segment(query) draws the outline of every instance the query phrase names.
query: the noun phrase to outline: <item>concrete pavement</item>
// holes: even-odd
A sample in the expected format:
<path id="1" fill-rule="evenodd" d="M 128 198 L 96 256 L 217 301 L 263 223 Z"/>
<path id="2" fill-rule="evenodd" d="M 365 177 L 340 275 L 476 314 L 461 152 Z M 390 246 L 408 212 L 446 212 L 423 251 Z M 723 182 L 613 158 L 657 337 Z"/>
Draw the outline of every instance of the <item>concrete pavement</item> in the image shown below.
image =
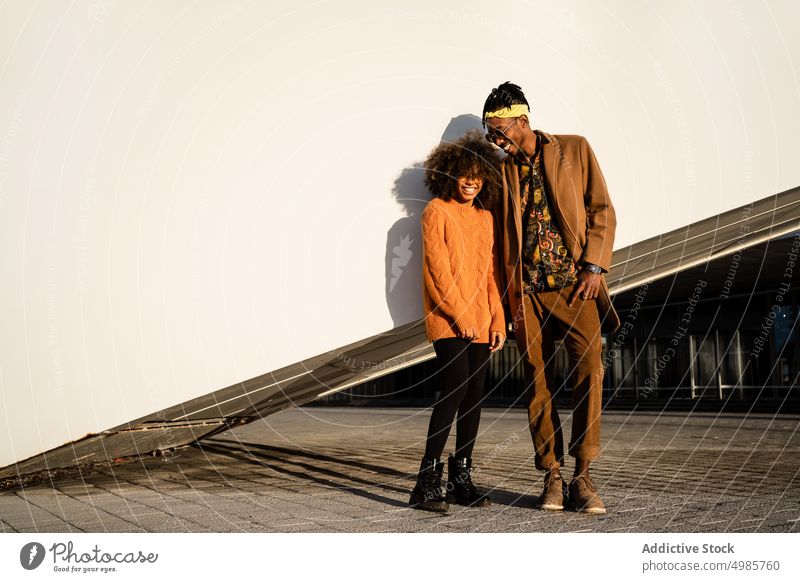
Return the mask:
<path id="1" fill-rule="evenodd" d="M 541 474 L 533 470 L 532 448 L 524 410 L 485 409 L 474 455 L 476 485 L 492 489 L 493 506 L 477 509 L 455 506 L 446 516 L 408 509 L 406 504 L 423 449 L 430 409 L 388 408 L 333 408 L 316 406 L 289 409 L 162 457 L 149 457 L 68 472 L 50 481 L 0 492 L 0 532 L 607 532 L 797 532 L 800 519 L 800 417 L 794 415 L 689 413 L 685 412 L 607 412 L 604 417 L 602 458 L 593 466 L 593 476 L 610 513 L 600 516 L 546 512 L 532 508 L 542 486 Z"/>

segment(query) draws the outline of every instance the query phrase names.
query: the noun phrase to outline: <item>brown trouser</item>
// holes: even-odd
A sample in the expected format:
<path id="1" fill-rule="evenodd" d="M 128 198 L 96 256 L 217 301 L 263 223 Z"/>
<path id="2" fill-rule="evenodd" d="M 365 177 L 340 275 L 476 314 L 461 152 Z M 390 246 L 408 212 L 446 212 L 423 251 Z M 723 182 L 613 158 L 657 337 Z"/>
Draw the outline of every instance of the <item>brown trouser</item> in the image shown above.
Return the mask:
<path id="1" fill-rule="evenodd" d="M 564 448 L 560 420 L 554 399 L 558 386 L 554 385 L 549 370 L 553 363 L 554 341 L 563 338 L 569 358 L 573 400 L 572 431 L 568 454 L 578 459 L 590 461 L 599 456 L 603 373 L 600 322 L 595 300 L 585 301 L 577 298 L 571 308 L 566 305 L 573 286 L 559 290 L 538 292 L 532 295 L 522 293 L 527 316 L 526 325 L 517 327 L 517 344 L 524 361 L 526 387 L 529 392 L 529 423 L 535 451 L 536 469 L 545 470 L 556 464 L 563 465 Z M 520 337 L 525 333 L 524 326 L 527 332 L 527 338 Z"/>

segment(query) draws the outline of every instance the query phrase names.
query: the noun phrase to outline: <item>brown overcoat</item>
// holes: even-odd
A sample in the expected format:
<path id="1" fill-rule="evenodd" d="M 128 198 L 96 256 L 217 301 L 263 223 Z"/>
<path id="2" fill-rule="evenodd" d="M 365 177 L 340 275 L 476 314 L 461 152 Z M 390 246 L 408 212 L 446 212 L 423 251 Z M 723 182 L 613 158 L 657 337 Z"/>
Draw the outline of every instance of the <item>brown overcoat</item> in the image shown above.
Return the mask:
<path id="1" fill-rule="evenodd" d="M 616 224 L 616 217 L 600 167 L 590 146 L 584 137 L 576 135 L 551 135 L 544 132 L 538 132 L 541 141 L 543 170 L 550 211 L 559 229 L 568 252 L 578 265 L 584 262 L 596 264 L 606 270 L 610 268 Z M 502 163 L 503 199 L 494 212 L 498 225 L 495 238 L 501 258 L 501 293 L 508 302 L 510 317 L 518 338 L 525 338 L 525 319 L 534 315 L 526 313 L 521 299 L 522 281 L 521 251 L 522 247 L 522 231 L 519 184 L 517 163 L 512 156 L 507 156 Z M 612 304 L 604 276 L 597 302 L 603 331 L 609 334 L 619 328 L 620 320 Z"/>

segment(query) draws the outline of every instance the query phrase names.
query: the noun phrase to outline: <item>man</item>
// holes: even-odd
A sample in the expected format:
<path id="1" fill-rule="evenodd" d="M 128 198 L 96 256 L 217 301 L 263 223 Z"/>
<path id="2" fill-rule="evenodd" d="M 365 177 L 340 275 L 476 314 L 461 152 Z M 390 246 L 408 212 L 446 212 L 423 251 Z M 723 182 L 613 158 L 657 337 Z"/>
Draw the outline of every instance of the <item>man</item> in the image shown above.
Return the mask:
<path id="1" fill-rule="evenodd" d="M 568 451 L 576 460 L 575 471 L 568 489 L 568 503 L 576 510 L 588 513 L 607 512 L 589 475 L 589 464 L 599 455 L 603 368 L 601 358 L 601 328 L 609 334 L 618 328 L 620 322 L 610 300 L 603 274 L 609 270 L 616 224 L 615 214 L 600 167 L 586 139 L 576 135 L 551 135 L 532 128 L 528 102 L 519 86 L 506 82 L 492 91 L 484 105 L 483 120 L 488 139 L 507 154 L 502 164 L 503 200 L 496 212 L 503 263 L 501 270 L 503 288 L 510 308 L 512 325 L 524 363 L 529 400 L 529 424 L 535 450 L 535 468 L 545 471 L 544 488 L 537 505 L 542 509 L 563 510 L 567 489 L 559 471 L 563 465 L 564 449 L 560 421 L 553 397 L 558 388 L 546 373 L 553 360 L 555 341 L 562 338 L 569 357 L 574 406 L 571 438 Z"/>

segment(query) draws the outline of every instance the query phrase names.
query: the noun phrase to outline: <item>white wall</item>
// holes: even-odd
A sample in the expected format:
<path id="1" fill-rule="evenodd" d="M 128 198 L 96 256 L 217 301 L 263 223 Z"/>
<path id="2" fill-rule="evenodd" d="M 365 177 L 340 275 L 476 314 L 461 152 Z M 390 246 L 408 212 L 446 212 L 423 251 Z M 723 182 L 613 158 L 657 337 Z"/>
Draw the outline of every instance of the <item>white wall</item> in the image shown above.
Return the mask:
<path id="1" fill-rule="evenodd" d="M 229 2 L 11 1 L 0 10 L 0 466 L 420 317 L 418 214 L 426 198 L 418 171 L 411 170 L 442 137 L 458 133 L 481 108 L 489 89 L 509 79 L 527 91 L 537 127 L 553 132 L 588 135 L 604 169 L 620 219 L 617 248 L 800 184 L 800 109 L 798 11 L 795 2 L 503 2 Z"/>

